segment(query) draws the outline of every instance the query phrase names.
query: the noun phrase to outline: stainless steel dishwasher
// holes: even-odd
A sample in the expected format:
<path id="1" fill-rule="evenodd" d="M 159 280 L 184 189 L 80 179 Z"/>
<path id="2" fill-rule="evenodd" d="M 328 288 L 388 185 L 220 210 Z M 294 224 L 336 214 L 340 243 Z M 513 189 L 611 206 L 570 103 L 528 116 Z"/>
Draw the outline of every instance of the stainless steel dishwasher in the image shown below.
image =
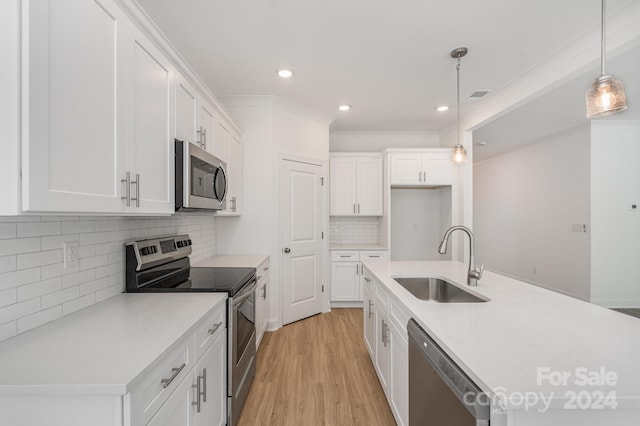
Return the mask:
<path id="1" fill-rule="evenodd" d="M 487 397 L 475 383 L 462 371 L 415 321 L 411 318 L 407 327 L 409 339 L 409 426 L 488 426 L 490 422 L 490 405 Z"/>

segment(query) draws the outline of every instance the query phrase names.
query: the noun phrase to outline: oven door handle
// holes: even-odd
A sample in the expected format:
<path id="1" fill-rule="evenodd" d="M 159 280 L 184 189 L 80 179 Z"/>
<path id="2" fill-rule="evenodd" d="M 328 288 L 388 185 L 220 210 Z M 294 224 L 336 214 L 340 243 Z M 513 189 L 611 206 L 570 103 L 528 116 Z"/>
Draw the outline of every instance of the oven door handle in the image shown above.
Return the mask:
<path id="1" fill-rule="evenodd" d="M 235 297 L 231 298 L 233 299 L 233 306 L 235 307 L 237 306 L 252 295 L 254 294 L 256 286 L 256 279 L 254 278 L 252 282 Z"/>

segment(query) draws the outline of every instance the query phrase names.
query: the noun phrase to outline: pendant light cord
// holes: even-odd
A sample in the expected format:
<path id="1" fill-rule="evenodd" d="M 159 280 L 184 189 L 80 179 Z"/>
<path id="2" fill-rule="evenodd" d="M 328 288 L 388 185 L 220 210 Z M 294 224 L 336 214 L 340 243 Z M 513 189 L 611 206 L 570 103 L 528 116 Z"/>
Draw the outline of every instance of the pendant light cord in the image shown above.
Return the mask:
<path id="1" fill-rule="evenodd" d="M 462 146 L 461 139 L 461 125 L 460 120 L 461 122 L 460 103 L 460 71 L 461 59 L 459 56 L 457 59 L 457 64 L 456 68 L 457 72 L 457 143 Z"/>
<path id="2" fill-rule="evenodd" d="M 606 51 L 605 44 L 606 22 L 606 0 L 602 0 L 601 27 L 601 75 L 605 75 L 605 59 Z"/>

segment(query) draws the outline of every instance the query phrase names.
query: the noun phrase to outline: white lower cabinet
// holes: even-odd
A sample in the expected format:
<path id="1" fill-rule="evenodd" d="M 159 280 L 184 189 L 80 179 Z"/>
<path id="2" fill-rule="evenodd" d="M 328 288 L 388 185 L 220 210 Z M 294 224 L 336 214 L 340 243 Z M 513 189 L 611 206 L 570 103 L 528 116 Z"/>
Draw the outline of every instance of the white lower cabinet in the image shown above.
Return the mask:
<path id="1" fill-rule="evenodd" d="M 365 280 L 364 291 L 365 303 L 363 311 L 364 331 L 364 340 L 392 412 L 398 425 L 408 426 L 408 340 L 406 325 L 410 317 L 404 310 L 365 269 L 364 274 Z"/>
<path id="2" fill-rule="evenodd" d="M 262 264 L 258 266 L 257 271 L 256 310 L 256 317 L 255 321 L 256 327 L 256 350 L 260 344 L 268 323 L 269 311 L 269 267 L 269 257 Z"/>
<path id="3" fill-rule="evenodd" d="M 389 256 L 388 251 L 353 251 L 332 251 L 331 254 L 332 261 L 331 266 L 331 302 L 358 302 L 363 301 L 363 292 L 362 288 L 363 284 L 364 271 L 362 262 L 381 261 L 388 260 Z"/>

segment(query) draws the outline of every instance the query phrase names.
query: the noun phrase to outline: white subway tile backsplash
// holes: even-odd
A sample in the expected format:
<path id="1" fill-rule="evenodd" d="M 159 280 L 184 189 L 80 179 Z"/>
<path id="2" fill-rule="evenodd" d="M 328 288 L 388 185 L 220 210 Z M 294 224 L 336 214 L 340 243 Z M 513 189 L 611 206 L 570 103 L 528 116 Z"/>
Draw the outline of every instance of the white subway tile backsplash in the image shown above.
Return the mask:
<path id="1" fill-rule="evenodd" d="M 18 301 L 22 301 L 42 296 L 46 294 L 61 290 L 62 288 L 62 278 L 58 277 L 50 280 L 42 281 L 36 283 L 24 285 L 17 288 Z"/>
<path id="2" fill-rule="evenodd" d="M 33 269 L 28 269 L 5 273 L 0 276 L 0 290 L 5 289 L 11 288 L 15 288 L 22 285 L 31 283 L 36 282 L 41 280 L 41 273 L 40 268 L 31 268 Z"/>
<path id="3" fill-rule="evenodd" d="M 17 324 L 18 329 L 18 333 L 22 333 L 29 330 L 41 325 L 59 318 L 62 316 L 62 306 L 58 305 L 48 309 L 43 310 L 28 316 L 18 319 Z"/>
<path id="4" fill-rule="evenodd" d="M 67 315 L 72 313 L 76 311 L 91 305 L 95 303 L 95 293 L 91 293 L 76 299 L 66 302 L 62 305 L 63 315 Z"/>
<path id="5" fill-rule="evenodd" d="M 16 270 L 17 268 L 17 256 L 3 256 L 1 257 L 0 258 L 0 274 L 7 272 Z"/>
<path id="6" fill-rule="evenodd" d="M 22 254 L 17 255 L 17 269 L 24 269 L 31 268 L 39 266 L 43 266 L 52 264 L 62 262 L 62 250 L 50 250 L 48 251 L 42 251 L 34 253 Z"/>
<path id="7" fill-rule="evenodd" d="M 62 234 L 76 234 L 90 232 L 94 232 L 94 225 L 95 221 L 91 220 L 80 220 L 76 221 L 66 221 L 62 222 Z"/>
<path id="8" fill-rule="evenodd" d="M 41 222 L 37 223 L 17 223 L 17 237 L 19 238 L 40 236 L 57 235 L 61 234 L 61 222 Z"/>
<path id="9" fill-rule="evenodd" d="M 17 333 L 17 321 L 12 321 L 4 324 L 0 324 L 0 341 L 8 339 L 16 335 Z"/>
<path id="10" fill-rule="evenodd" d="M 69 288 L 65 289 L 48 294 L 42 297 L 42 308 L 46 309 L 52 306 L 60 305 L 65 302 L 75 299 L 79 297 L 79 286 Z"/>
<path id="11" fill-rule="evenodd" d="M 14 288 L 6 290 L 0 291 L 0 307 L 6 306 L 17 302 L 17 290 Z"/>
<path id="12" fill-rule="evenodd" d="M 22 238 L 18 239 L 6 239 L 0 240 L 0 256 L 24 253 L 35 252 L 40 250 L 40 238 Z"/>
<path id="13" fill-rule="evenodd" d="M 137 218 L 117 217 L 34 216 L 0 217 L 0 341 L 118 294 L 124 290 L 124 243 L 130 240 L 176 233 L 189 233 L 193 242 L 192 263 L 215 255 L 216 242 L 215 217 L 208 213 L 180 213 L 170 217 Z M 73 269 L 63 269 L 63 243 L 75 241 L 79 244 L 80 267 Z"/>
<path id="14" fill-rule="evenodd" d="M 379 217 L 360 217 L 332 216 L 330 219 L 330 229 L 329 238 L 330 244 L 378 244 L 380 240 L 379 235 Z"/>
<path id="15" fill-rule="evenodd" d="M 71 242 L 79 240 L 79 235 L 75 234 L 66 234 L 62 235 L 50 236 L 42 237 L 41 242 L 41 250 L 45 250 L 62 249 L 65 242 Z"/>
<path id="16" fill-rule="evenodd" d="M 15 223 L 0 223 L 0 239 L 16 238 L 17 232 L 17 224 Z"/>
<path id="17" fill-rule="evenodd" d="M 41 298 L 36 298 L 21 302 L 17 303 L 0 308 L 0 324 L 10 321 L 16 320 L 19 318 L 32 314 L 41 310 Z"/>

